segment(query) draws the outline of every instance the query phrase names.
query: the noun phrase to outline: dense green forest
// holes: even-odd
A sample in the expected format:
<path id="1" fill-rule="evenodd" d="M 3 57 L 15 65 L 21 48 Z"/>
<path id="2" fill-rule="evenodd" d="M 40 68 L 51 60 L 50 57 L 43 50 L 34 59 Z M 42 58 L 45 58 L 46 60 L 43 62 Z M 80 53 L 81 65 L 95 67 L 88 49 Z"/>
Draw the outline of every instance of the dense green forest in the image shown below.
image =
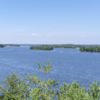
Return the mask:
<path id="1" fill-rule="evenodd" d="M 88 47 L 81 47 L 80 50 L 82 52 L 100 52 L 100 46 L 92 46 Z"/>
<path id="2" fill-rule="evenodd" d="M 0 48 L 3 48 L 5 46 L 1 44 L 0 43 Z"/>
<path id="3" fill-rule="evenodd" d="M 46 50 L 42 48 L 46 48 L 46 46 L 49 50 L 50 47 L 52 51 L 53 49 L 51 48 L 77 48 L 84 47 L 82 45 L 78 45 L 68 44 L 57 44 L 59 45 L 55 44 L 56 45 L 43 45 L 35 46 L 31 46 L 30 49 L 34 49 L 32 48 L 36 49 L 43 50 L 41 49 Z"/>
<path id="4" fill-rule="evenodd" d="M 83 45 L 79 45 L 67 44 L 57 44 L 59 45 L 55 44 L 57 45 L 48 45 L 54 48 L 76 48 L 83 47 Z"/>
<path id="5" fill-rule="evenodd" d="M 6 44 L 3 46 L 10 46 L 19 47 L 21 45 L 17 44 Z"/>
<path id="6" fill-rule="evenodd" d="M 52 64 L 48 63 L 50 62 L 48 61 L 47 60 L 46 65 L 41 66 L 39 62 L 38 63 L 38 69 L 42 71 L 43 71 L 44 74 L 43 81 L 40 81 L 39 77 L 35 75 L 35 73 L 32 75 L 28 75 L 26 74 L 22 80 L 18 75 L 14 73 L 7 75 L 5 80 L 3 80 L 3 86 L 0 85 L 1 94 L 0 95 L 0 100 L 100 100 L 100 86 L 98 85 L 98 81 L 94 81 L 87 89 L 84 87 L 79 85 L 78 82 L 75 81 L 71 84 L 63 83 L 57 90 L 57 87 L 56 87 L 58 84 L 57 80 L 53 80 L 50 78 L 46 79 L 45 77 L 47 73 L 48 71 L 49 73 L 51 66 L 52 68 Z"/>
<path id="7" fill-rule="evenodd" d="M 34 46 L 30 46 L 30 49 L 43 50 L 53 50 L 53 48 L 77 48 L 82 47 L 82 45 L 78 45 L 68 44 L 63 44 L 61 45 L 42 45 Z"/>
<path id="8" fill-rule="evenodd" d="M 30 49 L 45 50 L 53 50 L 53 48 L 75 48 L 73 49 L 78 48 L 88 47 L 95 46 L 100 46 L 98 45 L 81 45 L 67 44 L 57 44 L 51 45 L 53 44 L 49 44 L 47 45 L 36 45 L 30 46 Z"/>
<path id="9" fill-rule="evenodd" d="M 53 50 L 53 47 L 46 45 L 42 45 L 40 46 L 31 46 L 30 49 L 43 50 Z"/>

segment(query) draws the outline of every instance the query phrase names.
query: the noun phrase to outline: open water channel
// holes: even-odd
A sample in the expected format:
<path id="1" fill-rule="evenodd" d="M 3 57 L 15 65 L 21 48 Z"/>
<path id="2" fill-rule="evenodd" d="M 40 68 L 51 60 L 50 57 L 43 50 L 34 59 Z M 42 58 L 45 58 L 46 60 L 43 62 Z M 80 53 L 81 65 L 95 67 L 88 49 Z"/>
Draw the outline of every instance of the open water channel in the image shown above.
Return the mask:
<path id="1" fill-rule="evenodd" d="M 75 49 L 59 48 L 54 48 L 54 50 L 50 51 L 35 50 L 31 50 L 30 51 L 29 46 L 23 46 L 19 47 L 10 47 L 0 48 L 0 81 L 1 83 L 2 79 L 5 79 L 6 75 L 10 73 L 11 72 L 15 71 L 20 77 L 23 77 L 23 75 L 27 74 L 31 75 L 35 73 L 39 76 L 42 81 L 43 75 L 42 71 L 39 71 L 38 68 L 37 61 L 38 61 L 42 64 L 40 65 L 45 65 L 45 63 L 48 59 L 49 61 L 49 62 L 53 64 L 53 65 L 49 73 L 45 75 L 47 76 L 45 77 L 49 77 L 49 76 L 53 79 L 58 80 L 58 81 L 60 85 L 64 83 L 62 82 L 71 83 L 75 80 L 77 80 L 79 84 L 84 86 L 87 87 L 91 84 L 94 79 L 100 81 L 100 53 L 94 53 L 84 52 L 80 52 L 79 49 Z"/>

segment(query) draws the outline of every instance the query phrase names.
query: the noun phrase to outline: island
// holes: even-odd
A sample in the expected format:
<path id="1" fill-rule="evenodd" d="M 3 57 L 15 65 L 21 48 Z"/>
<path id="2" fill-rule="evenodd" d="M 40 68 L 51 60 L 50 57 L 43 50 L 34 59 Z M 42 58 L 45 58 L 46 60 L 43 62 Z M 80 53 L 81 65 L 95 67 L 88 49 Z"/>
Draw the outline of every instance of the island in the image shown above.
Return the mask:
<path id="1" fill-rule="evenodd" d="M 83 52 L 87 52 L 85 51 L 90 52 L 100 52 L 100 48 L 99 50 L 100 46 L 100 45 L 81 45 L 67 44 L 50 44 L 46 45 L 34 45 L 30 46 L 30 49 L 43 50 L 53 50 L 53 48 L 69 48 L 78 49 Z"/>
<path id="2" fill-rule="evenodd" d="M 3 46 L 8 47 L 20 47 L 20 45 L 18 44 L 6 44 Z"/>
<path id="3" fill-rule="evenodd" d="M 80 50 L 82 52 L 100 52 L 100 46 L 92 46 L 88 47 L 81 47 Z"/>
<path id="4" fill-rule="evenodd" d="M 0 43 L 0 48 L 3 48 L 5 46 L 1 44 Z"/>
<path id="5" fill-rule="evenodd" d="M 83 45 L 79 45 L 69 44 L 56 44 L 52 45 L 48 45 L 54 48 L 78 48 L 83 47 Z"/>
<path id="6" fill-rule="evenodd" d="M 50 44 L 46 45 L 42 45 L 34 46 L 36 45 L 30 46 L 30 49 L 43 50 L 53 50 L 53 48 L 75 48 L 73 49 L 77 48 L 84 47 L 83 45 L 79 45 L 67 44 L 55 44 L 51 45 L 53 44 Z"/>
<path id="7" fill-rule="evenodd" d="M 46 45 L 42 45 L 40 46 L 31 46 L 30 49 L 41 50 L 53 50 L 53 47 Z"/>

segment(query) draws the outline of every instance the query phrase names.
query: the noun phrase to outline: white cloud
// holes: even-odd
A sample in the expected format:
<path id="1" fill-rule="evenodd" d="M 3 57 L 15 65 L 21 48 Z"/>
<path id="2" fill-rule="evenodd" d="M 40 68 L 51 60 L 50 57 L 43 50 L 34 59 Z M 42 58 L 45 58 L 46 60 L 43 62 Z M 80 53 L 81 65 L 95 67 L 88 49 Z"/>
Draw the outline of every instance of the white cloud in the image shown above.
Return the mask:
<path id="1" fill-rule="evenodd" d="M 19 34 L 22 36 L 37 36 L 37 34 Z"/>
<path id="2" fill-rule="evenodd" d="M 37 36 L 37 34 L 30 34 L 33 36 Z"/>
<path id="3" fill-rule="evenodd" d="M 25 34 L 20 34 L 22 36 Z"/>
<path id="4" fill-rule="evenodd" d="M 82 36 L 82 38 L 86 38 L 86 36 Z"/>

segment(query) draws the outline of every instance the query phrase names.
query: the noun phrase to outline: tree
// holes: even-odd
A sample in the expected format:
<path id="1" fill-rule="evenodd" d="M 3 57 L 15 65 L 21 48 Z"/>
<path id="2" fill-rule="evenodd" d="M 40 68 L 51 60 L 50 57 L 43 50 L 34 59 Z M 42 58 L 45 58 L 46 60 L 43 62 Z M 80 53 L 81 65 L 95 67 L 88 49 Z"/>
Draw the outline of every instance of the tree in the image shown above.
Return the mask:
<path id="1" fill-rule="evenodd" d="M 81 88 L 79 85 L 75 80 L 72 84 L 72 85 L 65 83 L 61 86 L 60 87 L 60 92 L 58 89 L 57 94 L 57 100 L 88 100 L 86 99 L 85 88 L 82 86 Z"/>
<path id="2" fill-rule="evenodd" d="M 50 71 L 50 69 L 52 66 L 53 65 L 48 62 L 50 61 L 48 61 L 46 62 L 47 66 L 43 66 L 45 65 L 41 66 L 39 62 L 38 63 L 39 69 L 38 67 L 39 71 L 41 69 L 42 70 L 43 68 L 44 75 L 44 79 L 45 80 L 41 81 L 40 80 L 37 75 L 36 77 L 35 74 L 30 76 L 28 75 L 24 76 L 27 77 L 29 79 L 30 83 L 34 84 L 33 85 L 33 88 L 30 89 L 30 94 L 31 100 L 52 100 L 53 97 L 55 97 L 55 86 L 58 84 L 56 80 L 51 80 L 51 78 L 50 78 L 46 80 L 45 78 L 45 74 L 49 71 Z M 51 89 L 51 87 L 52 85 L 53 89 Z"/>
<path id="3" fill-rule="evenodd" d="M 16 75 L 14 72 L 8 76 L 7 74 L 6 79 L 7 80 L 3 80 L 3 82 L 5 85 L 5 87 L 1 86 L 0 87 L 1 91 L 2 90 L 4 98 L 2 99 L 5 100 L 25 100 L 25 98 L 28 98 L 28 85 L 21 79 L 17 76 L 17 73 Z"/>
<path id="4" fill-rule="evenodd" d="M 90 98 L 92 100 L 100 100 L 100 86 L 98 86 L 98 81 L 93 81 L 95 82 L 91 82 L 93 83 L 89 86 L 91 87 L 87 89 L 87 94 L 89 99 Z"/>

